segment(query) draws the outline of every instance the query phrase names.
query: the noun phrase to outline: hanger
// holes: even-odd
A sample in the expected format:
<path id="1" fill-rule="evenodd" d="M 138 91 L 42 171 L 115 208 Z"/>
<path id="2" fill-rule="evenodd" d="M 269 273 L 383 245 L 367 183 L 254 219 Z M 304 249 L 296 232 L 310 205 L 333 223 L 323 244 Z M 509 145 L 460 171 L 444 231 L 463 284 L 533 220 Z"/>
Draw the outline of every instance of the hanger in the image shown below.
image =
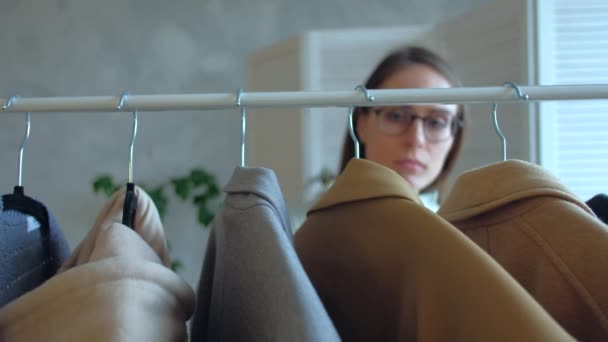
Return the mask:
<path id="1" fill-rule="evenodd" d="M 494 128 L 501 141 L 502 147 L 502 161 L 506 161 L 507 156 L 506 145 L 507 144 L 506 139 L 501 130 L 498 123 L 497 114 L 497 106 L 496 102 L 492 102 L 492 111 Z"/>
<path id="2" fill-rule="evenodd" d="M 497 114 L 497 106 L 496 102 L 492 102 L 492 106 L 493 122 L 495 131 L 501 140 L 503 161 L 506 161 L 507 157 L 507 153 L 506 148 L 507 143 L 506 139 L 501 130 L 498 123 Z M 527 101 L 530 97 L 528 95 L 523 93 L 518 85 L 512 82 L 506 82 L 502 86 L 510 87 L 514 89 L 518 98 L 523 101 Z"/>
<path id="3" fill-rule="evenodd" d="M 600 193 L 591 198 L 585 202 L 601 221 L 608 224 L 608 195 Z"/>
<path id="4" fill-rule="evenodd" d="M 10 96 L 7 101 L 2 107 L 2 110 L 6 110 L 10 108 L 16 100 L 20 98 L 20 96 L 18 95 L 13 95 L 15 96 Z"/>
<path id="5" fill-rule="evenodd" d="M 135 193 L 135 189 L 133 173 L 133 157 L 134 143 L 137 135 L 138 119 L 138 113 L 136 109 L 133 113 L 133 121 L 132 136 L 130 141 L 129 152 L 128 175 L 128 179 L 126 187 L 126 191 L 123 210 L 122 224 L 134 229 L 134 223 L 137 206 L 137 197 Z M 125 90 L 121 95 L 119 102 L 116 108 L 117 111 L 121 110 L 127 97 L 130 94 Z"/>
<path id="6" fill-rule="evenodd" d="M 236 105 L 241 111 L 242 124 L 241 143 L 241 162 L 240 166 L 245 168 L 246 162 L 246 114 L 245 107 L 241 105 L 243 89 L 239 88 L 237 92 L 236 99 Z"/>
<path id="7" fill-rule="evenodd" d="M 350 135 L 355 147 L 355 158 L 360 159 L 360 144 L 355 132 L 354 121 L 354 112 L 355 106 L 351 106 L 349 109 L 349 129 Z M 355 89 L 355 91 L 359 90 L 363 92 L 364 95 L 367 102 L 371 102 L 375 101 L 375 97 L 369 94 L 369 92 L 364 85 L 358 85 Z"/>
<path id="8" fill-rule="evenodd" d="M 525 101 L 529 100 L 529 95 L 525 94 L 521 91 L 521 89 L 516 83 L 512 82 L 507 82 L 502 85 L 504 86 L 513 88 L 515 90 L 516 94 L 520 100 Z"/>
<path id="9" fill-rule="evenodd" d="M 19 189 L 20 194 L 24 194 L 23 187 L 22 179 L 23 171 L 22 173 L 23 167 L 23 160 L 24 148 L 27 141 L 29 139 L 31 123 L 30 116 L 30 112 L 26 112 L 26 130 L 22 143 L 20 147 L 18 165 L 18 181 L 16 189 Z"/>
<path id="10" fill-rule="evenodd" d="M 30 112 L 26 112 L 26 130 L 19 150 L 18 167 L 18 176 L 17 185 L 15 186 L 12 194 L 6 194 L 2 196 L 2 210 L 5 211 L 11 210 L 19 212 L 35 218 L 40 225 L 39 229 L 42 245 L 44 258 L 50 258 L 51 253 L 49 244 L 50 238 L 50 229 L 49 214 L 46 207 L 40 202 L 30 197 L 25 195 L 23 184 L 23 161 L 24 151 L 26 144 L 29 139 L 31 125 Z M 10 97 L 2 107 L 2 110 L 6 110 L 12 107 L 15 102 L 20 98 L 16 95 Z M 50 277 L 54 271 L 50 268 L 45 268 L 46 276 Z"/>
<path id="11" fill-rule="evenodd" d="M 24 137 L 20 146 L 19 152 L 18 165 L 18 177 L 17 184 L 14 188 L 13 192 L 13 196 L 18 196 L 25 197 L 23 185 L 22 181 L 23 169 L 23 161 L 24 149 L 30 135 L 30 129 L 31 125 L 30 112 L 27 112 L 26 117 L 26 129 Z M 10 96 L 6 103 L 2 106 L 2 110 L 6 110 L 12 107 L 12 106 L 19 98 L 18 94 L 14 96 Z M 5 209 L 7 208 L 5 202 Z"/>
<path id="12" fill-rule="evenodd" d="M 26 117 L 26 130 L 25 135 L 22 141 L 19 152 L 18 167 L 18 177 L 17 186 L 15 186 L 13 194 L 18 195 L 16 194 L 24 195 L 24 192 L 22 184 L 22 176 L 23 158 L 24 148 L 26 143 L 29 138 L 30 132 L 30 112 L 27 112 Z M 9 97 L 6 103 L 2 106 L 2 110 L 6 110 L 12 107 L 12 105 L 21 97 L 17 95 Z"/>
<path id="13" fill-rule="evenodd" d="M 39 286 L 56 274 L 63 261 L 69 256 L 70 250 L 61 230 L 52 228 L 52 215 L 44 204 L 30 197 L 25 195 L 23 183 L 23 164 L 25 147 L 30 137 L 31 121 L 31 113 L 27 111 L 25 133 L 19 149 L 18 164 L 18 178 L 13 193 L 2 195 L 2 210 L 5 214 L 16 217 L 20 223 L 2 231 L 3 246 L 0 247 L 3 260 L 6 264 L 5 274 L 0 279 L 0 307 L 1 307 Z M 11 96 L 1 108 L 3 110 L 9 110 L 17 101 L 19 96 Z"/>

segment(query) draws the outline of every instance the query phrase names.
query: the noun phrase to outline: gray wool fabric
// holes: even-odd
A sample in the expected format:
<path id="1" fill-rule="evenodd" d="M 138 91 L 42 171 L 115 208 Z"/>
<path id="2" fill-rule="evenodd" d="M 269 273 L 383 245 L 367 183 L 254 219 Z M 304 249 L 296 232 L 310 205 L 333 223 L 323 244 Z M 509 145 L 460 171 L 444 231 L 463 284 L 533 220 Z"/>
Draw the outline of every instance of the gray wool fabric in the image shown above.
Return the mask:
<path id="1" fill-rule="evenodd" d="M 70 249 L 62 231 L 51 211 L 47 207 L 48 222 L 38 222 L 34 217 L 15 210 L 5 210 L 3 201 L 0 197 L 0 308 L 41 285 L 57 272 L 62 263 L 70 255 Z"/>
<path id="2" fill-rule="evenodd" d="M 274 172 L 264 168 L 245 168 L 237 167 L 225 189 L 226 197 L 222 208 L 213 221 L 198 289 L 197 308 L 192 322 L 191 341 L 340 341 L 337 332 L 304 270 L 293 248 L 290 224 L 284 200 Z"/>

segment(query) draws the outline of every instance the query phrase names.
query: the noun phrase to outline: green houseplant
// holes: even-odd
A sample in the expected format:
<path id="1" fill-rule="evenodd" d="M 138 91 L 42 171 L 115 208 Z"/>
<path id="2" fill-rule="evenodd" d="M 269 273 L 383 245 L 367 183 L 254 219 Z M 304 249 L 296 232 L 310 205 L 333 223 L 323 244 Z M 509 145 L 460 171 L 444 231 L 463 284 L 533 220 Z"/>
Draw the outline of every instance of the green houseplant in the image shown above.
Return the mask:
<path id="1" fill-rule="evenodd" d="M 158 210 L 161 221 L 166 216 L 170 202 L 170 198 L 166 192 L 168 188 L 172 189 L 175 196 L 183 201 L 188 201 L 192 203 L 196 209 L 197 220 L 201 227 L 207 227 L 212 221 L 215 213 L 211 206 L 221 194 L 219 185 L 214 175 L 201 168 L 194 168 L 187 174 L 183 176 L 171 178 L 164 182 L 158 185 L 152 186 L 145 184 L 138 184 L 151 198 Z M 101 174 L 94 178 L 92 186 L 94 194 L 100 193 L 109 197 L 122 186 L 126 182 L 116 182 L 112 176 L 107 174 Z M 173 271 L 177 271 L 181 268 L 182 264 L 180 260 L 174 259 L 172 266 Z"/>

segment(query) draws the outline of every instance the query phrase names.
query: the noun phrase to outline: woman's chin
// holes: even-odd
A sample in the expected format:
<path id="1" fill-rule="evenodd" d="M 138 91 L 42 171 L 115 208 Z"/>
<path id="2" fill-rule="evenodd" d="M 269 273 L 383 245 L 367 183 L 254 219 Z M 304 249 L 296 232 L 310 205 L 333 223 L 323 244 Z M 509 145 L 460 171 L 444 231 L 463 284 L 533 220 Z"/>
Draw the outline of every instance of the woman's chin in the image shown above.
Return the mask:
<path id="1" fill-rule="evenodd" d="M 417 192 L 419 192 L 421 188 L 421 183 L 419 179 L 415 175 L 409 174 L 401 174 L 401 175 L 408 184 Z"/>

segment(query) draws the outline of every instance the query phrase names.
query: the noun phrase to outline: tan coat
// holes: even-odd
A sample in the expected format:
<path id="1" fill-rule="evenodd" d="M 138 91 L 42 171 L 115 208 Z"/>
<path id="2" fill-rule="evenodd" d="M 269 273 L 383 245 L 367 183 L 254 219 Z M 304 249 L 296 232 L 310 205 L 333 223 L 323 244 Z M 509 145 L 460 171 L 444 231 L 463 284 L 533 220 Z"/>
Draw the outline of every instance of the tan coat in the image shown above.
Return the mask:
<path id="1" fill-rule="evenodd" d="M 437 215 L 421 206 L 417 195 L 399 175 L 387 168 L 366 160 L 352 160 L 332 187 L 311 210 L 305 222 L 295 235 L 296 250 L 306 270 L 343 339 L 347 341 L 564 341 L 572 339 L 497 263 L 460 232 Z"/>
<path id="2" fill-rule="evenodd" d="M 605 225 L 595 217 L 589 208 L 572 194 L 553 176 L 539 166 L 521 161 L 511 160 L 470 171 L 460 176 L 438 212 L 488 253 L 500 264 L 575 338 L 585 341 L 608 341 L 608 232 Z"/>
<path id="3" fill-rule="evenodd" d="M 11 302 L 0 310 L 0 341 L 43 341 L 47 342 L 106 341 L 126 342 L 137 341 L 185 341 L 187 337 L 186 322 L 194 311 L 195 299 L 193 289 L 182 279 L 168 268 L 170 262 L 163 229 L 156 208 L 147 194 L 136 188 L 138 199 L 135 230 L 121 224 L 124 190 L 117 192 L 100 213 L 93 227 L 63 266 L 59 273 L 36 289 Z"/>

